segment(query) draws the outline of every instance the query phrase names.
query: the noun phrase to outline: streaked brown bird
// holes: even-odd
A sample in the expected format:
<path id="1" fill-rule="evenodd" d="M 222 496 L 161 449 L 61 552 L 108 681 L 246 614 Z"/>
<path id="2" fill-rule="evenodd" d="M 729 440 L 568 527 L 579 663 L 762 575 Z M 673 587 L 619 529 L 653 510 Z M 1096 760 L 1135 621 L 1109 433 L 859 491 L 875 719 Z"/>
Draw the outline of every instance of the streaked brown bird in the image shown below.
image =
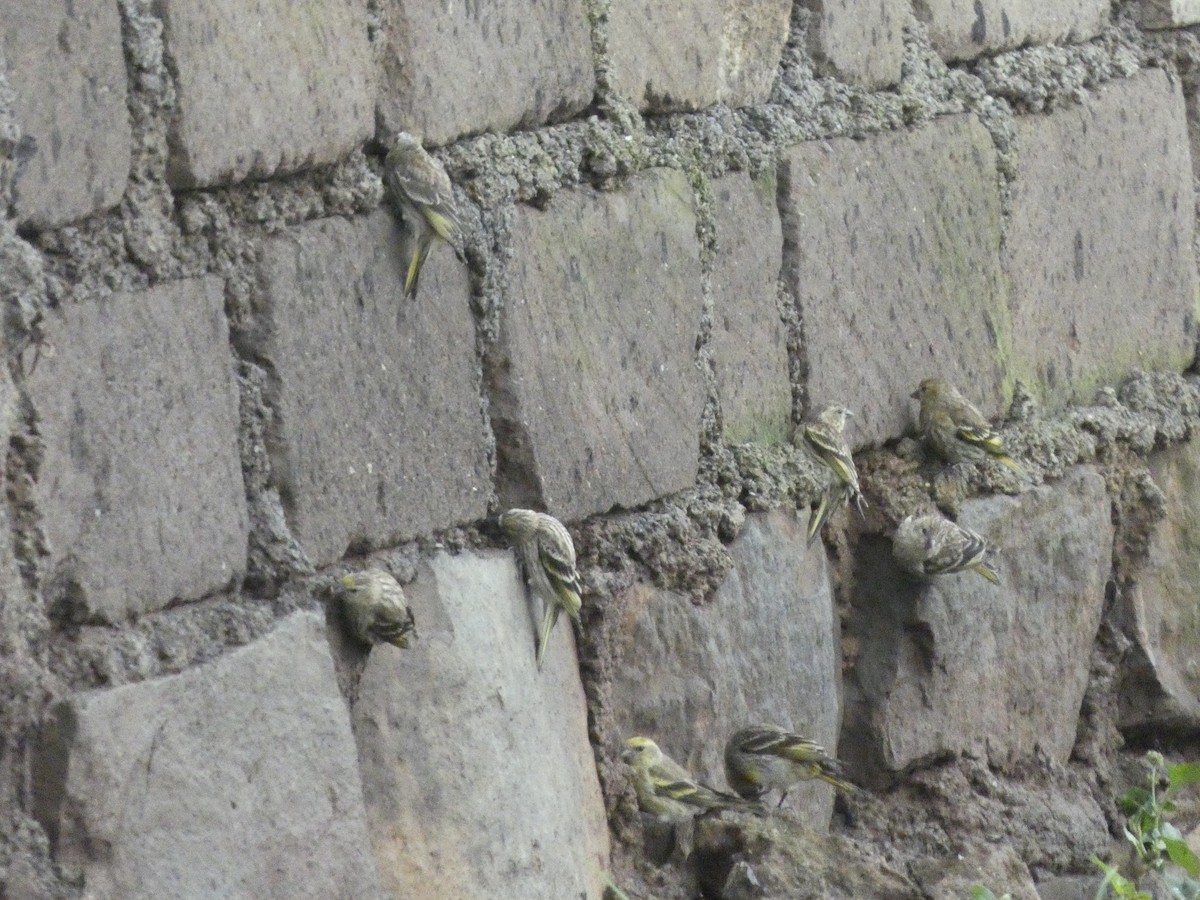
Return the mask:
<path id="1" fill-rule="evenodd" d="M 939 456 L 949 463 L 994 461 L 1004 465 L 1023 478 L 1028 477 L 1024 469 L 1007 454 L 1000 436 L 987 420 L 954 386 L 944 379 L 935 377 L 923 380 L 911 397 L 920 401 L 919 428 L 928 446 Z"/>
<path id="2" fill-rule="evenodd" d="M 835 507 L 848 504 L 852 499 L 861 516 L 866 504 L 859 485 L 858 475 L 850 448 L 844 437 L 845 420 L 854 414 L 843 406 L 831 405 L 825 407 L 813 420 L 803 423 L 793 439 L 821 468 L 831 474 L 827 486 L 822 492 L 817 511 L 810 517 L 807 538 L 810 546 Z"/>
<path id="3" fill-rule="evenodd" d="M 855 787 L 840 777 L 842 769 L 841 763 L 813 741 L 774 725 L 758 725 L 741 729 L 730 737 L 725 746 L 724 755 L 726 779 L 735 792 L 744 798 L 757 800 L 773 789 L 781 792 L 778 806 L 782 806 L 790 789 L 803 781 L 818 779 L 846 792 L 853 792 Z"/>
<path id="4" fill-rule="evenodd" d="M 915 575 L 926 577 L 972 570 L 994 584 L 1000 584 L 1000 578 L 994 566 L 986 558 L 991 548 L 982 536 L 970 529 L 936 514 L 915 517 L 909 515 L 898 527 L 893 538 L 893 554 L 902 567 Z"/>
<path id="5" fill-rule="evenodd" d="M 344 592 L 344 609 L 347 621 L 355 637 L 365 644 L 388 643 L 400 648 L 408 647 L 410 635 L 415 637 L 415 623 L 413 615 L 406 602 L 402 587 L 390 574 L 380 569 L 373 568 L 344 575 L 341 581 Z"/>
<path id="6" fill-rule="evenodd" d="M 705 811 L 733 809 L 748 810 L 757 806 L 741 798 L 718 790 L 694 780 L 688 771 L 662 752 L 654 741 L 638 735 L 626 741 L 622 759 L 632 769 L 634 786 L 640 809 L 661 821 L 679 823 Z"/>

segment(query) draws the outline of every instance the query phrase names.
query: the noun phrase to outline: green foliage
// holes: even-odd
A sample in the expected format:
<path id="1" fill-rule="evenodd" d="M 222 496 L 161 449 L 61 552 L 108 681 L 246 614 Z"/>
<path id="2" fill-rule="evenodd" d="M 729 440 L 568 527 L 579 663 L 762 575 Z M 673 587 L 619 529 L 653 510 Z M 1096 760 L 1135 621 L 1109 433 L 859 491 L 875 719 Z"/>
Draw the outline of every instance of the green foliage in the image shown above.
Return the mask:
<path id="1" fill-rule="evenodd" d="M 970 900 L 1012 900 L 1011 894 L 1005 892 L 1001 897 L 997 897 L 989 888 L 981 885 L 976 885 L 971 888 Z"/>
<path id="2" fill-rule="evenodd" d="M 1115 866 L 1107 865 L 1094 856 L 1091 861 L 1104 872 L 1105 876 L 1095 896 L 1095 900 L 1104 900 L 1111 895 L 1124 900 L 1152 900 L 1151 894 L 1138 889 L 1135 883 L 1123 876 Z"/>

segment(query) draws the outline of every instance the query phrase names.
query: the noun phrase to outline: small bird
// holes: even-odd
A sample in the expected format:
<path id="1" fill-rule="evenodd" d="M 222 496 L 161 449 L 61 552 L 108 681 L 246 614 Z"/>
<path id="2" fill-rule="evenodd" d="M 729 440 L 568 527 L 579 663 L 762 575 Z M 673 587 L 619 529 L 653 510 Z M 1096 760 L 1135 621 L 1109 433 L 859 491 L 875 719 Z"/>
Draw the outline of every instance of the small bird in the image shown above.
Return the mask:
<path id="1" fill-rule="evenodd" d="M 676 823 L 687 820 L 702 812 L 714 810 L 737 809 L 747 810 L 757 808 L 756 804 L 695 781 L 685 769 L 663 753 L 654 741 L 645 737 L 638 736 L 627 739 L 621 759 L 631 767 L 634 786 L 640 809 L 661 821 Z"/>
<path id="2" fill-rule="evenodd" d="M 410 634 L 415 637 L 415 624 L 412 611 L 408 608 L 401 585 L 388 573 L 377 567 L 345 575 L 341 581 L 344 590 L 344 610 L 353 635 L 365 644 L 388 643 L 400 648 L 407 648 Z"/>
<path id="3" fill-rule="evenodd" d="M 841 763 L 813 741 L 773 725 L 759 725 L 741 729 L 730 737 L 725 746 L 724 755 L 726 779 L 735 792 L 744 798 L 757 800 L 774 788 L 781 792 L 779 803 L 781 807 L 790 789 L 802 781 L 818 779 L 846 792 L 855 791 L 854 786 L 838 777 L 841 773 Z"/>
<path id="4" fill-rule="evenodd" d="M 576 624 L 580 624 L 581 590 L 576 567 L 575 549 L 570 534 L 560 521 L 549 515 L 531 510 L 513 508 L 499 516 L 499 524 L 516 545 L 529 587 L 541 600 L 544 606 L 542 623 L 539 635 L 536 662 L 540 671 L 551 633 L 560 613 L 565 611 Z"/>
<path id="5" fill-rule="evenodd" d="M 395 145 L 384 160 L 384 186 L 399 207 L 407 226 L 415 232 L 416 244 L 407 271 L 405 283 L 405 297 L 412 297 L 416 291 L 420 271 L 435 236 L 449 243 L 462 258 L 462 231 L 449 177 L 443 167 L 425 151 L 415 136 L 401 131 Z"/>
<path id="6" fill-rule="evenodd" d="M 825 407 L 813 420 L 802 424 L 793 440 L 804 449 L 817 464 L 832 473 L 833 478 L 822 493 L 816 513 L 810 519 L 807 536 L 810 547 L 835 506 L 848 504 L 852 499 L 861 516 L 866 504 L 859 485 L 857 472 L 851 451 L 843 436 L 846 418 L 854 414 L 843 406 L 831 405 Z"/>
<path id="7" fill-rule="evenodd" d="M 902 567 L 914 574 L 924 577 L 954 573 L 970 569 L 994 584 L 1000 584 L 999 576 L 993 565 L 985 559 L 990 548 L 984 538 L 970 529 L 936 514 L 917 517 L 909 516 L 900 524 L 893 538 L 893 554 Z"/>
<path id="8" fill-rule="evenodd" d="M 995 461 L 1004 465 L 1023 478 L 1027 477 L 1025 470 L 1007 454 L 999 435 L 984 416 L 949 382 L 941 378 L 926 378 L 911 396 L 920 401 L 919 428 L 927 443 L 937 454 L 950 463 Z"/>

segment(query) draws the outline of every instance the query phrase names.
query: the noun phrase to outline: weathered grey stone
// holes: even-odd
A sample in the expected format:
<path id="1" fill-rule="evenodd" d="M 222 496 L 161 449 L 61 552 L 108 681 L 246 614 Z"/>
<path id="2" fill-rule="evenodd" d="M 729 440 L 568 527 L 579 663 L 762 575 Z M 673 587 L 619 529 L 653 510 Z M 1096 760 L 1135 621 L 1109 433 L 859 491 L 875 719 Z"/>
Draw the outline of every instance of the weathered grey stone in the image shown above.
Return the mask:
<path id="1" fill-rule="evenodd" d="M 1139 0 L 1132 8 L 1139 24 L 1147 28 L 1173 28 L 1200 23 L 1200 0 Z"/>
<path id="2" fill-rule="evenodd" d="M 818 64 L 844 80 L 869 87 L 880 87 L 896 83 L 900 79 L 903 60 L 903 29 L 910 11 L 909 4 L 903 0 L 803 0 L 803 4 L 815 13 L 808 36 L 809 50 Z"/>
<path id="3" fill-rule="evenodd" d="M 198 598 L 237 582 L 245 571 L 248 523 L 238 449 L 238 399 L 220 279 L 207 278 L 168 283 L 141 293 L 118 294 L 107 299 L 64 305 L 49 315 L 44 332 L 55 355 L 43 356 L 27 381 L 45 448 L 37 489 L 50 556 L 46 580 L 47 598 L 73 616 L 110 621 L 164 607 L 173 600 Z"/>
<path id="4" fill-rule="evenodd" d="M 913 132 L 800 144 L 783 154 L 781 174 L 785 282 L 796 299 L 802 321 L 809 405 L 813 410 L 831 402 L 846 405 L 857 414 L 851 438 L 876 443 L 902 434 L 912 421 L 910 395 L 922 379 L 938 373 L 956 383 L 990 416 L 999 411 L 1006 389 L 1002 364 L 1010 343 L 1007 303 L 999 259 L 1001 212 L 994 147 L 987 132 L 974 118 L 954 115 Z"/>
<path id="5" fill-rule="evenodd" d="M 214 897 L 311 898 L 384 896 L 372 856 L 348 713 L 338 688 L 320 616 L 297 612 L 260 641 L 179 675 L 75 696 L 57 706 L 35 760 L 35 810 L 52 839 L 59 864 L 83 873 L 87 897 Z"/>
<path id="6" fill-rule="evenodd" d="M 423 0 L 386 0 L 381 6 L 389 21 L 388 44 L 384 57 L 384 80 L 377 105 L 384 127 L 419 133 L 429 143 L 443 145 L 462 135 L 532 126 L 571 116 L 590 104 L 596 87 L 589 20 L 583 0 L 493 0 L 487 3 L 430 3 Z"/>
<path id="7" fill-rule="evenodd" d="M 971 59 L 982 53 L 1014 48 L 1024 45 L 1066 41 L 1079 42 L 1095 37 L 1109 20 L 1109 0 L 980 0 L 916 0 L 915 10 L 918 17 L 927 24 L 932 41 L 939 54 L 950 60 Z"/>
<path id="8" fill-rule="evenodd" d="M 491 397 L 499 460 L 498 486 L 502 507 L 539 505 L 560 518 L 573 519 L 618 505 L 633 506 L 692 485 L 697 471 L 704 389 L 694 352 L 702 311 L 700 262 L 691 189 L 682 172 L 653 172 L 633 178 L 621 193 L 576 192 L 557 195 L 547 211 L 520 208 L 512 228 L 512 256 Z"/>
<path id="9" fill-rule="evenodd" d="M 607 18 L 610 80 L 616 93 L 633 101 L 642 111 L 659 112 L 699 109 L 720 102 L 736 107 L 764 102 L 770 94 L 788 31 L 791 3 L 781 0 L 612 0 Z M 662 35 L 670 35 L 670 41 L 663 42 Z"/>
<path id="10" fill-rule="evenodd" d="M 1016 497 L 996 496 L 965 501 L 959 521 L 989 538 L 999 549 L 996 560 L 1002 584 L 996 587 L 971 571 L 917 583 L 901 574 L 892 559 L 889 538 L 864 539 L 859 548 L 850 630 L 857 645 L 857 662 L 847 680 L 847 721 L 842 743 L 861 778 L 878 780 L 882 771 L 896 771 L 943 756 L 968 752 L 1002 764 L 1041 752 L 1065 764 L 1074 745 L 1078 715 L 1088 677 L 1091 649 L 1099 623 L 1111 563 L 1112 527 L 1103 477 L 1086 467 L 1073 470 L 1055 485 L 1038 487 Z"/>
<path id="11" fill-rule="evenodd" d="M 423 270 L 419 293 L 413 300 L 403 297 L 407 261 L 400 252 L 402 233 L 392 216 L 379 212 L 359 221 L 332 218 L 305 224 L 270 240 L 264 248 L 259 272 L 263 298 L 261 351 L 277 376 L 275 407 L 278 420 L 271 456 L 291 529 L 315 565 L 323 565 L 339 559 L 350 546 L 382 546 L 485 515 L 489 491 L 489 467 L 466 270 L 443 244 L 433 248 Z"/>
<path id="12" fill-rule="evenodd" d="M 23 134 L 16 151 L 17 167 L 14 189 L 15 211 L 18 221 L 36 228 L 52 227 L 115 205 L 124 194 L 131 162 L 131 134 L 126 102 L 127 83 L 118 6 L 108 0 L 51 0 L 7 4 L 0 22 L 0 68 L 7 67 L 8 82 L 15 94 L 17 120 Z"/>
<path id="13" fill-rule="evenodd" d="M 1197 288 L 1192 242 L 1195 218 L 1184 105 L 1180 91 L 1161 70 L 1151 69 L 1126 81 L 1110 83 L 1085 105 L 1016 120 L 1019 167 L 1013 190 L 1005 265 L 1011 277 L 1014 341 L 1012 371 L 1052 403 L 1090 400 L 1099 384 L 1118 382 L 1134 369 L 1183 371 L 1193 359 Z"/>
<path id="14" fill-rule="evenodd" d="M 744 725 L 771 723 L 800 730 L 834 753 L 840 720 L 840 651 L 836 633 L 831 586 L 822 544 L 807 547 L 803 523 L 791 511 L 749 515 L 743 534 L 729 547 L 735 567 L 711 601 L 700 607 L 684 596 L 643 585 L 634 586 L 620 599 L 609 700 L 621 736 L 647 735 L 702 780 L 717 786 L 725 784 L 722 753 L 726 738 Z M 789 793 L 788 804 L 801 807 L 810 826 L 824 828 L 832 811 L 832 788 L 819 782 L 803 784 Z"/>
<path id="15" fill-rule="evenodd" d="M 1002 893 L 1014 900 L 1038 900 L 1035 886 L 1027 866 L 1011 846 L 1000 843 L 942 858 L 933 857 L 916 861 L 910 868 L 910 872 L 920 885 L 924 897 L 930 900 L 962 900 L 971 896 L 972 887 L 986 884 L 998 898 Z"/>
<path id="16" fill-rule="evenodd" d="M 405 588 L 420 634 L 407 651 L 379 644 L 369 657 L 353 712 L 371 835 L 382 877 L 392 896 L 409 898 L 482 897 L 559 898 L 600 896 L 609 853 L 607 822 L 587 728 L 587 706 L 578 672 L 569 620 L 564 615 L 553 633 L 541 673 L 535 668 L 535 612 L 510 554 L 437 555 L 419 567 L 417 580 Z"/>
<path id="17" fill-rule="evenodd" d="M 1166 515 L 1150 538 L 1148 554 L 1127 590 L 1121 592 L 1120 612 L 1128 633 L 1133 637 L 1136 651 L 1126 663 L 1121 683 L 1120 726 L 1126 728 L 1193 728 L 1200 723 L 1200 618 L 1197 614 L 1194 586 L 1200 583 L 1200 441 L 1195 440 L 1156 453 L 1149 462 L 1153 479 L 1165 497 Z"/>
<path id="18" fill-rule="evenodd" d="M 1097 876 L 1069 875 L 1063 876 L 1050 876 L 1038 882 L 1036 886 L 1038 900 L 1094 900 L 1098 885 Z"/>
<path id="19" fill-rule="evenodd" d="M 792 402 L 788 368 L 787 335 L 776 305 L 782 241 L 780 220 L 775 198 L 775 179 L 767 176 L 754 181 L 740 172 L 720 178 L 712 186 L 716 216 L 717 251 L 712 278 L 713 314 L 710 346 L 716 375 L 726 440 L 774 442 L 785 440 Z"/>
<path id="20" fill-rule="evenodd" d="M 189 0 L 156 0 L 163 19 L 166 50 L 176 76 L 177 108 L 172 120 L 168 177 L 173 185 L 192 187 L 234 182 L 250 177 L 260 178 L 335 161 L 355 148 L 373 133 L 376 87 L 366 5 L 359 0 L 329 0 L 318 7 L 286 0 L 266 0 L 196 3 Z"/>

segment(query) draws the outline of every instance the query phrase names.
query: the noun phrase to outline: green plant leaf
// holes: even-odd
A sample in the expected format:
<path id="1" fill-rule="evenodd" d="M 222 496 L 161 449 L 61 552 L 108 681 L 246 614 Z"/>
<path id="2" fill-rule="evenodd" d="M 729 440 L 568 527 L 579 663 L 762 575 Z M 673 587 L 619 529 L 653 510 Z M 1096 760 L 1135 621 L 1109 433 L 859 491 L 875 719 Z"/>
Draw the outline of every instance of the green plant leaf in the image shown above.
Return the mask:
<path id="1" fill-rule="evenodd" d="M 1172 765 L 1168 768 L 1169 787 L 1177 789 L 1191 784 L 1200 783 L 1200 763 L 1183 763 Z"/>
<path id="2" fill-rule="evenodd" d="M 1165 849 L 1171 861 L 1183 868 L 1189 875 L 1194 877 L 1200 874 L 1200 861 L 1183 839 L 1172 837 L 1164 839 Z"/>

